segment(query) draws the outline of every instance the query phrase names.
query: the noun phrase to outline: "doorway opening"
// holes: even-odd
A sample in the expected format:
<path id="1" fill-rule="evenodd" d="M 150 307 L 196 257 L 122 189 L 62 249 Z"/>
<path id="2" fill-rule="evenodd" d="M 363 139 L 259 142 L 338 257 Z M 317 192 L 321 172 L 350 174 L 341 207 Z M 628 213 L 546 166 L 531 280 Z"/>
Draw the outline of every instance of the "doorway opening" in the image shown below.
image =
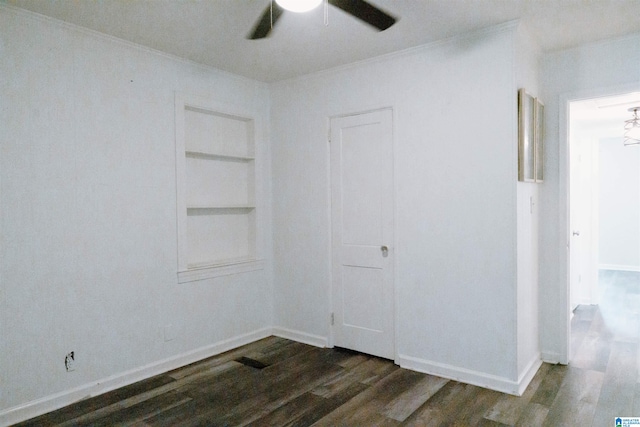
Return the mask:
<path id="1" fill-rule="evenodd" d="M 623 124 L 630 116 L 629 108 L 640 105 L 640 91 L 626 94 L 573 101 L 569 102 L 568 198 L 569 204 L 569 255 L 568 259 L 570 326 L 568 359 L 571 363 L 579 367 L 604 369 L 612 341 L 640 338 L 640 211 L 640 146 L 623 146 Z"/>

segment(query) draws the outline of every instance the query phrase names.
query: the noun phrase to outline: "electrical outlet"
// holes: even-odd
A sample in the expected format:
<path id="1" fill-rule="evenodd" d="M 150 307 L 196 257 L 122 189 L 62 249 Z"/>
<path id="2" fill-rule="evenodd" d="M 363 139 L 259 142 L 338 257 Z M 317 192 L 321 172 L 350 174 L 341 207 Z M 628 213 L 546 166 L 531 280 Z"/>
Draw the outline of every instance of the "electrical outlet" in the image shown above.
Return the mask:
<path id="1" fill-rule="evenodd" d="M 64 361 L 66 370 L 67 372 L 71 372 L 75 370 L 75 355 L 74 351 L 71 351 L 71 352 L 67 354 Z"/>

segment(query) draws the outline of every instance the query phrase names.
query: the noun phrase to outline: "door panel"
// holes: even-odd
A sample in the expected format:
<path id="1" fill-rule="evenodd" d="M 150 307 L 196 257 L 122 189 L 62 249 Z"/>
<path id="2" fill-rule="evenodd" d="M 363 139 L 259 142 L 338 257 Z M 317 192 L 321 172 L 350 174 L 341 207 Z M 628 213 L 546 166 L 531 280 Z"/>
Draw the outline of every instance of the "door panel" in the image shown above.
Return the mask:
<path id="1" fill-rule="evenodd" d="M 393 187 L 392 110 L 382 110 L 363 114 L 331 119 L 331 148 L 333 271 L 334 345 L 392 359 L 395 355 L 394 328 L 393 259 Z"/>
<path id="2" fill-rule="evenodd" d="M 384 328 L 383 310 L 384 286 L 383 281 L 384 279 L 380 268 L 364 268 L 353 266 L 343 265 L 342 270 L 343 298 L 342 309 L 343 307 L 343 324 L 351 327 L 365 329 L 376 332 L 382 332 Z"/>
<path id="3" fill-rule="evenodd" d="M 384 161 L 382 150 L 370 148 L 376 137 L 376 124 L 363 124 L 354 127 L 343 128 L 340 136 L 341 142 L 341 159 L 342 207 L 343 233 L 342 240 L 344 244 L 365 245 L 382 241 L 382 221 L 380 185 L 382 177 L 379 173 Z"/>

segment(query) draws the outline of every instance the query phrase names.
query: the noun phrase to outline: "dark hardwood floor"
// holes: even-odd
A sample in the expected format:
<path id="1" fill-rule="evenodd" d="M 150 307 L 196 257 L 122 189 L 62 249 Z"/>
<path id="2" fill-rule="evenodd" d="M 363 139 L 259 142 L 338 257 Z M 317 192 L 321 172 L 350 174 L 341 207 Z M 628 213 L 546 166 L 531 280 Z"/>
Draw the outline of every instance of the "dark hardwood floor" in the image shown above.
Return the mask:
<path id="1" fill-rule="evenodd" d="M 523 396 L 517 397 L 399 368 L 390 361 L 343 350 L 317 348 L 275 337 L 271 337 L 214 357 L 78 403 L 20 424 L 20 426 L 103 426 L 124 425 L 147 426 L 378 426 L 476 426 L 613 426 L 615 416 L 640 416 L 639 340 L 640 336 L 640 273 L 602 271 L 601 276 L 602 299 L 599 306 L 579 306 L 572 321 L 572 361 L 569 366 L 543 364 Z"/>

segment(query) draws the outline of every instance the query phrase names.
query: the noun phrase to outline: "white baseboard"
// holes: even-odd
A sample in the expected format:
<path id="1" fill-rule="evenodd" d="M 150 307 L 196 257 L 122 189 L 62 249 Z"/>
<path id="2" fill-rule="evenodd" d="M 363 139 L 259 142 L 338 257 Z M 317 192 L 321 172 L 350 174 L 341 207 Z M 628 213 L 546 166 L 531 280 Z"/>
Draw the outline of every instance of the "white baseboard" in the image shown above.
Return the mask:
<path id="1" fill-rule="evenodd" d="M 264 328 L 256 331 L 238 336 L 210 345 L 137 368 L 49 396 L 0 412 L 0 426 L 8 426 L 58 409 L 83 399 L 96 396 L 107 392 L 201 360 L 233 349 L 267 337 L 273 335 L 272 328 Z"/>
<path id="2" fill-rule="evenodd" d="M 541 358 L 543 362 L 553 364 L 566 364 L 566 362 L 563 362 L 564 358 L 560 353 L 550 352 L 541 352 Z"/>
<path id="3" fill-rule="evenodd" d="M 580 305 L 592 305 L 593 303 L 594 302 L 590 299 L 589 299 L 582 297 L 577 297 L 575 303 L 577 306 Z M 573 316 L 573 312 L 572 310 L 571 316 Z"/>
<path id="4" fill-rule="evenodd" d="M 603 264 L 599 264 L 598 267 L 601 270 L 612 270 L 623 271 L 640 272 L 640 266 L 634 265 L 621 265 Z"/>
<path id="5" fill-rule="evenodd" d="M 539 352 L 529 363 L 520 375 L 518 379 L 518 384 L 519 386 L 517 395 L 522 396 L 526 390 L 526 389 L 533 378 L 542 364 L 543 362 Z"/>
<path id="6" fill-rule="evenodd" d="M 290 329 L 278 327 L 274 327 L 272 330 L 272 335 L 310 345 L 323 348 L 328 347 L 328 339 L 324 337 Z"/>
<path id="7" fill-rule="evenodd" d="M 513 395 L 520 396 L 522 392 L 528 384 L 537 370 L 533 364 L 527 369 L 519 381 L 514 381 L 507 378 L 501 377 L 431 361 L 404 355 L 399 355 L 398 362 L 402 368 L 408 369 L 429 374 L 497 391 Z"/>

